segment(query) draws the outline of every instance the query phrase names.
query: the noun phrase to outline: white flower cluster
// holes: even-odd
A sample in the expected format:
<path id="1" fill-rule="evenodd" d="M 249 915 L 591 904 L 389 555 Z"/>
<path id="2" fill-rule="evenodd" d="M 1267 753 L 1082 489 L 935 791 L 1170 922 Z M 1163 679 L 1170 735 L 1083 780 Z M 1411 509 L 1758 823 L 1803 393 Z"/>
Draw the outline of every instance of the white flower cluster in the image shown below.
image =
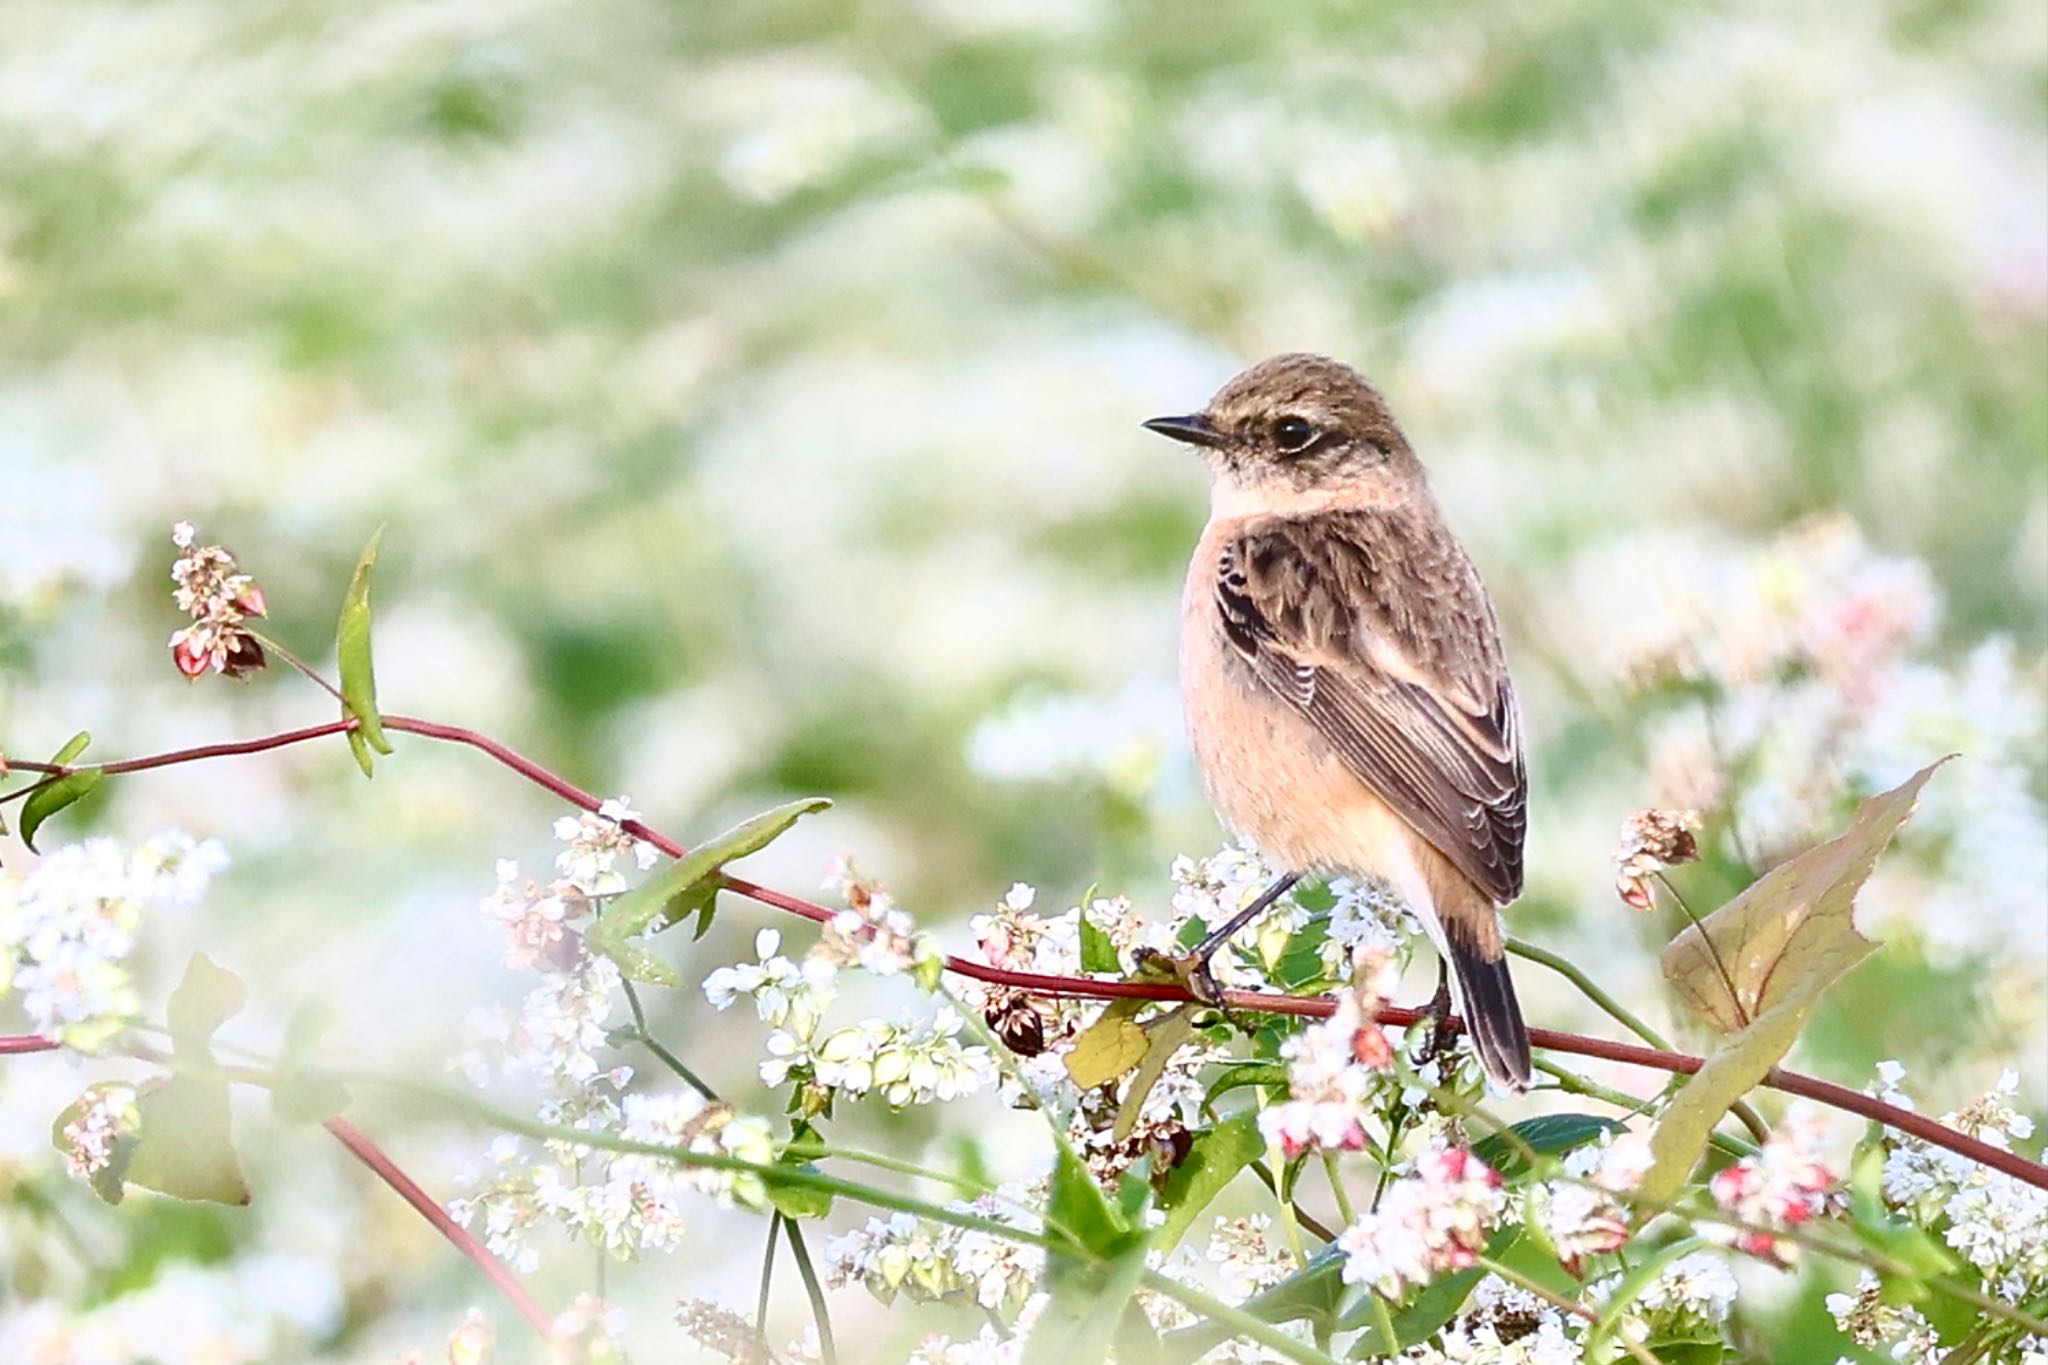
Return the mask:
<path id="1" fill-rule="evenodd" d="M 1487 1234 L 1507 1209 L 1500 1175 L 1464 1148 L 1438 1146 L 1416 1157 L 1410 1172 L 1388 1185 L 1376 1209 L 1363 1214 L 1337 1238 L 1345 1257 L 1343 1280 L 1366 1285 L 1390 1297 L 1397 1297 L 1410 1287 L 1426 1284 L 1441 1273 L 1470 1267 L 1485 1247 Z"/>
<path id="2" fill-rule="evenodd" d="M 893 1107 L 949 1100 L 984 1089 L 995 1082 L 999 1071 L 987 1048 L 958 1041 L 964 1022 L 952 1008 L 942 1006 L 929 1021 L 896 1023 L 872 1019 L 826 1032 L 821 1022 L 836 993 L 835 953 L 814 951 L 800 964 L 780 954 L 780 933 L 764 928 L 755 939 L 757 962 L 718 968 L 702 984 L 708 1000 L 722 1011 L 743 995 L 752 998 L 760 1018 L 773 1026 L 759 1071 L 764 1084 L 779 1088 L 794 1077 L 809 1086 L 858 1098 L 874 1091 Z M 821 1105 L 826 1096 L 812 1096 Z"/>
<path id="3" fill-rule="evenodd" d="M 885 889 L 861 873 L 850 855 L 841 853 L 823 887 L 837 894 L 848 906 L 827 922 L 819 950 L 838 966 L 857 965 L 878 976 L 904 973 L 937 959 L 937 946 L 928 936 L 918 933 L 910 915 L 897 906 Z"/>
<path id="4" fill-rule="evenodd" d="M 24 874 L 0 868 L 0 996 L 12 989 L 38 1034 L 87 1051 L 106 1045 L 140 1007 L 127 965 L 140 925 L 149 913 L 187 909 L 196 904 L 228 859 L 217 840 L 196 841 L 178 831 L 157 834 L 131 850 L 112 838 L 96 838 L 55 849 Z"/>
<path id="5" fill-rule="evenodd" d="M 1282 874 L 1255 850 L 1241 845 L 1231 845 L 1204 859 L 1177 857 L 1172 863 L 1174 929 L 1195 918 L 1212 931 L 1249 906 Z M 1291 889 L 1217 951 L 1210 965 L 1217 982 L 1232 988 L 1255 989 L 1265 986 L 1292 936 L 1308 924 L 1312 915 Z"/>
<path id="6" fill-rule="evenodd" d="M 1648 1171 L 1653 1159 L 1647 1132 L 1624 1132 L 1573 1150 L 1564 1159 L 1565 1170 L 1573 1179 L 1541 1182 L 1532 1192 L 1530 1208 L 1565 1266 L 1576 1275 L 1588 1257 L 1614 1252 L 1627 1242 L 1630 1232 L 1630 1214 L 1614 1196 L 1632 1191 Z"/>
<path id="7" fill-rule="evenodd" d="M 886 1305 L 902 1294 L 917 1302 L 940 1301 L 975 1307 L 1008 1320 L 1023 1310 L 1044 1267 L 1043 1250 L 986 1232 L 922 1220 L 904 1212 L 871 1219 L 861 1228 L 829 1241 L 822 1250 L 833 1285 L 861 1284 Z M 952 1207 L 1028 1231 L 1038 1231 L 1037 1220 L 1021 1213 L 1011 1201 L 1022 1201 L 1035 1192 L 1022 1186 L 1004 1186 L 1001 1198 L 988 1196 Z"/>
<path id="8" fill-rule="evenodd" d="M 1398 1037 L 1376 1021 L 1376 1012 L 1399 982 L 1400 970 L 1386 954 L 1366 949 L 1355 964 L 1351 986 L 1339 998 L 1333 1014 L 1283 1042 L 1279 1056 L 1289 1064 L 1289 1099 L 1261 1111 L 1258 1124 L 1268 1143 L 1278 1142 L 1289 1160 L 1312 1151 L 1361 1150 L 1368 1144 L 1365 1124 L 1384 1095 L 1383 1080 L 1391 1074 Z"/>
<path id="9" fill-rule="evenodd" d="M 624 989 L 615 963 L 589 951 L 583 938 L 603 899 L 625 889 L 624 860 L 646 870 L 659 854 L 624 828 L 638 817 L 624 797 L 555 822 L 554 833 L 563 843 L 548 885 L 521 880 L 516 865 L 500 862 L 495 892 L 481 903 L 485 919 L 505 932 L 507 965 L 540 974 L 516 1010 L 478 1011 L 468 1022 L 469 1045 L 454 1063 L 480 1086 L 497 1074 L 533 1079 L 545 1090 L 542 1120 L 630 1141 L 768 1163 L 776 1152 L 768 1124 L 692 1093 L 623 1093 L 634 1072 L 625 1064 L 606 1065 L 611 1023 Z M 573 1141 L 532 1142 L 508 1135 L 492 1142 L 490 1179 L 472 1178 L 473 1193 L 450 1204 L 459 1220 L 480 1225 L 491 1249 L 526 1269 L 537 1263 L 526 1237 L 537 1224 L 555 1222 L 620 1257 L 673 1247 L 684 1233 L 683 1202 L 688 1193 L 758 1204 L 761 1182 L 750 1174 L 686 1166 L 652 1154 L 619 1153 Z"/>
<path id="10" fill-rule="evenodd" d="M 1826 1213 L 1841 1177 L 1822 1155 L 1831 1126 L 1824 1112 L 1804 1102 L 1793 1105 L 1784 1122 L 1774 1128 L 1756 1156 L 1746 1157 L 1716 1173 L 1709 1182 L 1708 1190 L 1720 1207 L 1745 1223 L 1767 1227 L 1797 1227 Z M 1788 1265 L 1797 1258 L 1798 1245 L 1753 1226 L 1749 1230 L 1710 1225 L 1706 1233 L 1743 1251 L 1779 1265 Z"/>
<path id="11" fill-rule="evenodd" d="M 121 1141 L 135 1133 L 141 1123 L 135 1090 L 125 1084 L 107 1083 L 88 1089 L 60 1133 L 67 1169 L 74 1178 L 88 1179 L 111 1164 Z"/>
<path id="12" fill-rule="evenodd" d="M 1910 1137 L 1892 1135 L 1884 1167 L 1883 1188 L 1885 1201 L 1917 1225 L 1938 1230 L 1947 1244 L 1982 1275 L 1985 1291 L 2014 1304 L 2032 1303 L 2048 1291 L 2048 1193 L 1960 1155 Z M 1992 1090 L 1940 1121 L 2003 1150 L 2034 1135 L 2034 1122 L 2011 1106 L 2018 1089 L 2018 1076 L 2010 1071 L 2002 1073 Z M 1892 1063 L 1883 1071 L 1889 1098 L 1904 1073 Z"/>
<path id="13" fill-rule="evenodd" d="M 1642 1342 L 1661 1334 L 1675 1338 L 1714 1330 L 1729 1317 L 1738 1291 L 1738 1282 L 1722 1255 L 1708 1249 L 1685 1254 L 1668 1265 L 1638 1294 L 1621 1317 L 1620 1333 Z M 1625 1277 L 1617 1273 L 1590 1285 L 1587 1298 L 1596 1309 L 1610 1301 Z"/>
<path id="14" fill-rule="evenodd" d="M 1490 1274 L 1482 1278 L 1455 1319 L 1443 1329 L 1439 1344 L 1421 1344 L 1394 1358 L 1406 1365 L 1566 1365 L 1577 1365 L 1583 1358 L 1580 1342 L 1569 1334 L 1566 1316 L 1543 1300 Z"/>
<path id="15" fill-rule="evenodd" d="M 487 1246 L 523 1270 L 535 1269 L 539 1258 L 526 1239 L 542 1222 L 555 1222 L 620 1258 L 676 1247 L 685 1232 L 685 1200 L 692 1194 L 708 1196 L 724 1207 L 738 1201 L 757 1206 L 763 1199 L 761 1179 L 751 1173 L 689 1166 L 654 1154 L 624 1153 L 564 1140 L 535 1144 L 508 1134 L 492 1142 L 493 1178 L 470 1196 L 450 1202 L 450 1214 L 466 1225 L 480 1225 Z M 693 1092 L 624 1095 L 616 1105 L 595 1102 L 584 1109 L 574 1125 L 629 1141 L 735 1158 L 759 1164 L 772 1163 L 777 1152 L 767 1121 L 737 1114 L 728 1106 L 704 1100 Z"/>

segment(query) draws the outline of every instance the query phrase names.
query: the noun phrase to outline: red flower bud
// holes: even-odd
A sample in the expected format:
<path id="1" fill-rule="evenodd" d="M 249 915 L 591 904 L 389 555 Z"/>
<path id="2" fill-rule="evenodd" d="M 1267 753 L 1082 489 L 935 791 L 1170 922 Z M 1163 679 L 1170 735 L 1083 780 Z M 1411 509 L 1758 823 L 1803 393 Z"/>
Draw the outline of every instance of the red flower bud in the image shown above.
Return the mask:
<path id="1" fill-rule="evenodd" d="M 180 631 L 173 636 L 170 643 L 176 665 L 181 673 L 189 679 L 195 680 L 210 668 L 209 652 L 191 631 Z"/>

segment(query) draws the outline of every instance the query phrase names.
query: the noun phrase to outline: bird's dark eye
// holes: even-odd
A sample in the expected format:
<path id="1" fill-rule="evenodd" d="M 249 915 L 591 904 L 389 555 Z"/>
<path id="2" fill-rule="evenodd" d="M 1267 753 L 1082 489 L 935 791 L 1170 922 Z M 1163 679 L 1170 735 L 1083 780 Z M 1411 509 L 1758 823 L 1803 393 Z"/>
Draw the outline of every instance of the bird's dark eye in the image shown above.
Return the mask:
<path id="1" fill-rule="evenodd" d="M 1298 416 L 1288 416 L 1280 419 L 1274 426 L 1274 438 L 1279 451 L 1288 454 L 1299 454 L 1305 452 L 1316 443 L 1321 434 L 1312 423 Z"/>

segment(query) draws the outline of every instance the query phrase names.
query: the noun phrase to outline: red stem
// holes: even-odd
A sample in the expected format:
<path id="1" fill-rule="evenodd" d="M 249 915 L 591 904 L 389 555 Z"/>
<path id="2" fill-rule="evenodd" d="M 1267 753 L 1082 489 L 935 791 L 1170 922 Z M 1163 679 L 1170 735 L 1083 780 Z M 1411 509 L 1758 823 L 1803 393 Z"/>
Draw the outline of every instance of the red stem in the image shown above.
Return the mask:
<path id="1" fill-rule="evenodd" d="M 510 1269 L 433 1199 L 376 1144 L 345 1118 L 336 1117 L 328 1119 L 323 1126 L 347 1149 L 437 1229 L 451 1243 L 478 1266 L 504 1296 L 546 1341 L 552 1337 L 552 1322 Z"/>
<path id="2" fill-rule="evenodd" d="M 1819 1078 L 1773 1068 L 1762 1084 L 1874 1120 L 2040 1188 L 2048 1189 L 2048 1167 L 1994 1146 L 1912 1112 Z M 950 955 L 944 960 L 947 971 L 976 980 L 1051 996 L 1184 1002 L 1193 999 L 1179 984 L 1118 981 L 1017 972 Z M 599 798 L 497 741 L 472 730 L 401 715 L 384 714 L 384 728 L 475 748 L 571 804 L 595 813 Z M 1693 1074 L 1704 1064 L 1701 1057 L 1548 1029 L 1531 1028 L 1531 1043 L 1546 1049 L 1681 1074 Z M 350 718 L 252 740 L 193 748 L 98 766 L 108 773 L 134 772 L 202 759 L 255 753 L 344 732 L 357 724 Z M 1224 1002 L 1236 1010 L 1323 1018 L 1334 1010 L 1330 997 L 1294 997 L 1262 992 L 1224 991 Z M 816 922 L 827 922 L 836 912 L 816 903 L 728 874 L 724 886 L 735 893 Z M 622 828 L 674 858 L 685 855 L 685 847 L 637 819 Z M 1382 1023 L 1405 1026 L 1424 1016 L 1424 1011 L 1387 1006 L 1377 1016 Z M 76 770 L 71 766 L 13 761 L 15 769 L 58 776 Z"/>

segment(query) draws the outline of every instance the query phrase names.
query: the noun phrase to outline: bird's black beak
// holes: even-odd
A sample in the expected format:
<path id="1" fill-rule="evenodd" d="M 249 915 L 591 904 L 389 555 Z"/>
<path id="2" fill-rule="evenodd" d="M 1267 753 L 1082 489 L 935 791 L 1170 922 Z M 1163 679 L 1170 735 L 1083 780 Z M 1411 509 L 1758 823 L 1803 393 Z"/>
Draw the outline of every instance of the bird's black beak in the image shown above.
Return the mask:
<path id="1" fill-rule="evenodd" d="M 1177 441 L 1196 446 L 1212 448 L 1222 445 L 1225 437 L 1204 415 L 1198 414 L 1157 417 L 1141 424 L 1147 429 Z"/>

